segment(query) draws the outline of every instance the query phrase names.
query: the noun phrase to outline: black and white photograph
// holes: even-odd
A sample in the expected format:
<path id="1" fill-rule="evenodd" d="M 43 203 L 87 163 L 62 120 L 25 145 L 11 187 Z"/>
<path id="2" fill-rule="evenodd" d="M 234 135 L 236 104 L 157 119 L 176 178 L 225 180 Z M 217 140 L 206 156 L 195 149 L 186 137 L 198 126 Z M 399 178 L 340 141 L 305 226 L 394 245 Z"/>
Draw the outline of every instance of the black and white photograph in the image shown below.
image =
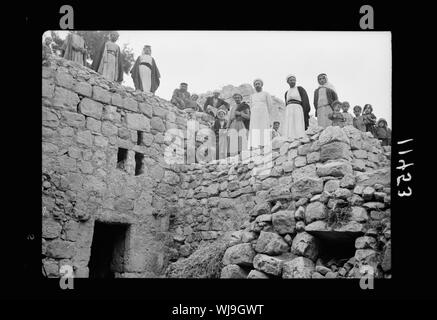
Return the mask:
<path id="1" fill-rule="evenodd" d="M 390 202 L 391 112 L 391 40 L 389 32 L 197 31 L 49 31 L 42 40 L 44 52 L 42 83 L 42 185 L 43 221 L 42 228 L 43 272 L 49 277 L 59 277 L 62 265 L 71 266 L 74 277 L 97 278 L 242 278 L 252 279 L 287 278 L 359 278 L 371 273 L 377 278 L 391 278 Z"/>
<path id="2" fill-rule="evenodd" d="M 9 202 L 29 206 L 23 229 L 22 271 L 30 289 L 23 294 L 16 285 L 9 296 L 18 296 L 100 298 L 118 297 L 168 301 L 164 306 L 155 305 L 164 318 L 264 317 L 287 306 L 292 299 L 332 299 L 429 297 L 415 277 L 433 264 L 428 262 L 433 225 L 427 199 L 418 170 L 432 170 L 417 157 L 420 142 L 432 144 L 432 96 L 419 72 L 429 70 L 418 65 L 430 63 L 416 36 L 425 19 L 413 27 L 401 23 L 409 12 L 365 3 L 348 5 L 299 3 L 250 11 L 224 6 L 200 14 L 175 4 L 176 19 L 146 4 L 147 11 L 125 3 L 119 9 L 69 4 L 41 5 L 42 13 L 26 12 L 26 26 L 31 52 L 24 64 L 31 86 L 17 85 L 28 110 L 21 125 L 26 154 L 15 158 L 27 175 L 12 189 L 20 190 L 26 185 L 27 199 L 18 191 Z M 268 303 L 282 301 L 277 310 Z M 423 140 L 417 136 L 421 131 L 429 135 Z M 421 59 L 413 58 L 413 51 L 422 55 Z"/>

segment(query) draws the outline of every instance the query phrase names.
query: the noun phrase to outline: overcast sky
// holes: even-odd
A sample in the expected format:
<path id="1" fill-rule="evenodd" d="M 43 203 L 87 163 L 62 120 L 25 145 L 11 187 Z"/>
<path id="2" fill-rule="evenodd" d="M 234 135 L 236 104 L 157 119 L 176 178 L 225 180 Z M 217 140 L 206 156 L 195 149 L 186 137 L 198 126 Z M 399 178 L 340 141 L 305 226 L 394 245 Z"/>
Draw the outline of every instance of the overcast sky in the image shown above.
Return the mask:
<path id="1" fill-rule="evenodd" d="M 161 84 L 155 94 L 169 100 L 174 89 L 178 87 L 180 82 L 187 82 L 190 93 L 204 93 L 231 84 L 235 86 L 245 83 L 251 83 L 256 78 L 261 78 L 264 82 L 264 90 L 281 99 L 288 88 L 285 77 L 292 72 L 297 78 L 297 85 L 304 87 L 309 95 L 313 115 L 314 111 L 312 103 L 314 91 L 318 87 L 317 78 L 318 73 L 326 73 L 330 82 L 334 85 L 341 101 L 349 101 L 352 109 L 354 105 L 373 104 L 375 116 L 385 118 L 391 127 L 391 32 L 324 32 L 302 31 L 119 31 L 120 35 L 118 42 L 120 46 L 126 43 L 133 48 L 135 59 L 140 54 L 144 44 L 152 45 L 152 54 L 161 73 Z M 124 85 L 134 87 L 130 76 L 125 75 Z M 64 39 L 66 31 L 59 31 L 59 35 Z"/>

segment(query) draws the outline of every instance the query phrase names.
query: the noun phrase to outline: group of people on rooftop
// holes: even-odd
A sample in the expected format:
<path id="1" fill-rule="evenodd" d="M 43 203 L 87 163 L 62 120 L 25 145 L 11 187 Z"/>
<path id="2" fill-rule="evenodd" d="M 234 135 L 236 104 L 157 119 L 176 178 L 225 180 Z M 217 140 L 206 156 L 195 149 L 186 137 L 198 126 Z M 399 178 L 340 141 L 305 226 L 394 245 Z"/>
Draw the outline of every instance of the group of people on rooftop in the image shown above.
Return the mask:
<path id="1" fill-rule="evenodd" d="M 101 44 L 94 56 L 91 67 L 95 71 L 99 73 L 108 80 L 120 83 L 123 81 L 123 65 L 120 46 L 116 43 L 120 34 L 116 31 L 111 31 Z M 145 45 L 140 56 L 136 60 L 130 71 L 133 82 L 136 90 L 155 93 L 160 84 L 160 74 L 158 68 L 154 59 L 151 55 L 151 45 Z M 87 45 L 84 39 L 78 32 L 73 30 L 67 36 L 60 50 L 60 55 L 64 58 L 75 62 L 86 67 L 88 52 Z M 43 57 L 54 53 L 51 44 L 53 40 L 51 37 L 46 37 L 43 44 Z"/>
<path id="2" fill-rule="evenodd" d="M 212 96 L 208 97 L 202 106 L 198 103 L 199 96 L 188 92 L 188 83 L 181 83 L 179 88 L 174 90 L 171 101 L 176 107 L 187 112 L 192 117 L 192 112 L 202 112 L 211 115 L 214 121 L 211 125 L 216 137 L 217 159 L 238 154 L 243 150 L 263 147 L 270 144 L 273 139 L 281 137 L 288 139 L 304 137 L 309 124 L 310 103 L 307 92 L 302 86 L 297 86 L 297 80 L 295 75 L 291 74 L 285 78 L 289 88 L 284 94 L 285 110 L 281 121 L 271 121 L 274 107 L 272 97 L 268 92 L 263 91 L 263 79 L 254 79 L 253 84 L 255 92 L 251 94 L 247 102 L 243 101 L 243 97 L 239 92 L 235 92 L 232 97 L 235 102 L 232 106 L 220 97 L 220 91 L 215 90 Z M 350 105 L 348 101 L 340 102 L 335 87 L 328 81 L 327 74 L 323 73 L 316 76 L 319 86 L 314 92 L 314 99 L 313 103 L 318 124 L 320 127 L 337 126 L 342 127 L 350 125 L 364 132 L 370 132 L 375 137 L 381 140 L 383 145 L 391 145 L 391 131 L 388 127 L 385 118 L 377 121 L 370 104 L 366 104 L 363 109 L 357 105 L 353 108 L 354 118 L 349 112 Z M 118 32 L 112 31 L 101 45 L 93 60 L 91 68 L 109 80 L 121 83 L 123 79 L 123 72 L 120 48 L 116 43 L 119 36 Z M 160 84 L 160 74 L 154 59 L 151 55 L 151 46 L 146 45 L 130 71 L 136 90 L 154 93 Z M 67 37 L 61 49 L 62 57 L 86 66 L 87 50 L 85 40 L 75 31 L 71 31 Z M 47 37 L 43 45 L 43 55 L 52 54 L 50 45 L 51 39 Z"/>
<path id="3" fill-rule="evenodd" d="M 236 91 L 233 95 L 234 104 L 231 108 L 229 103 L 220 98 L 220 91 L 215 90 L 212 96 L 208 97 L 202 106 L 198 102 L 199 96 L 188 92 L 188 83 L 181 83 L 179 88 L 174 90 L 171 101 L 175 106 L 189 113 L 196 112 L 206 113 L 214 117 L 214 121 L 211 126 L 215 133 L 218 159 L 237 154 L 246 149 L 263 147 L 275 138 L 282 137 L 290 139 L 304 137 L 309 124 L 309 113 L 311 109 L 307 92 L 302 86 L 296 86 L 296 78 L 293 74 L 286 77 L 289 88 L 284 94 L 286 108 L 281 121 L 274 121 L 271 126 L 271 118 L 273 103 L 271 95 L 263 90 L 263 82 L 260 78 L 253 81 L 255 92 L 249 98 L 248 102 L 243 102 L 243 96 Z M 379 119 L 377 122 L 371 104 L 366 104 L 363 109 L 357 105 L 353 108 L 354 116 L 349 113 L 350 104 L 346 101 L 340 103 L 336 90 L 332 84 L 328 82 L 327 75 L 323 73 L 317 76 L 319 86 L 314 93 L 314 107 L 318 125 L 324 128 L 331 126 L 337 126 L 342 127 L 350 125 L 364 132 L 370 132 L 375 137 L 381 140 L 383 145 L 391 145 L 391 131 L 388 127 L 386 119 Z M 231 143 L 232 139 L 238 139 L 238 143 Z"/>

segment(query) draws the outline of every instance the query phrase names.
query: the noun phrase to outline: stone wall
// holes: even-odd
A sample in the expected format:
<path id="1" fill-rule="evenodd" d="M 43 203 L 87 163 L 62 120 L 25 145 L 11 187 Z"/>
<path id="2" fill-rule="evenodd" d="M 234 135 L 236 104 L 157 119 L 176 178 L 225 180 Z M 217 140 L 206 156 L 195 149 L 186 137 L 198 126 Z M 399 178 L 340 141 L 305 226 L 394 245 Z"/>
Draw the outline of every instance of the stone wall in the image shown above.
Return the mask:
<path id="1" fill-rule="evenodd" d="M 272 231 L 272 213 L 280 212 L 291 219 L 293 225 L 292 232 L 285 232 L 276 236 L 289 245 L 282 252 L 290 252 L 290 246 L 296 234 L 294 224 L 298 221 L 299 231 L 305 231 L 307 223 L 309 228 L 320 227 L 320 223 L 310 224 L 318 220 L 334 221 L 337 215 L 344 215 L 342 224 L 335 228 L 361 234 L 378 224 L 377 238 L 389 230 L 390 202 L 390 147 L 381 147 L 380 142 L 366 133 L 361 132 L 352 127 L 329 127 L 324 130 L 318 127 L 310 127 L 305 138 L 288 141 L 281 139 L 274 140 L 271 157 L 253 155 L 247 159 L 236 164 L 226 163 L 229 159 L 213 162 L 206 165 L 196 164 L 181 167 L 181 190 L 178 204 L 181 209 L 171 225 L 171 229 L 174 233 L 174 255 L 171 260 L 180 259 L 171 269 L 187 270 L 185 258 L 201 244 L 205 242 L 213 242 L 227 231 L 239 229 L 245 230 L 242 241 L 251 243 L 255 246 L 260 231 L 267 230 Z M 272 169 L 263 174 L 256 170 L 265 164 L 265 160 L 273 162 Z M 295 219 L 295 214 L 312 216 L 306 220 L 300 217 Z M 238 268 L 237 275 L 248 275 Z M 174 272 L 169 272 L 171 276 L 180 277 Z M 383 220 L 384 231 L 378 223 Z"/>
<path id="2" fill-rule="evenodd" d="M 49 66 L 42 66 L 42 203 L 43 208 L 42 241 L 43 264 L 48 275 L 57 278 L 60 264 L 73 264 L 76 277 L 87 277 L 95 221 L 128 225 L 125 253 L 124 267 L 117 276 L 124 277 L 154 277 L 160 275 L 168 260 L 167 243 L 171 238 L 168 233 L 171 215 L 175 214 L 180 180 L 176 166 L 166 162 L 164 155 L 171 142 L 164 133 L 171 128 L 186 130 L 186 115 L 168 102 L 151 94 L 144 94 L 106 80 L 91 70 L 60 58 L 52 57 Z M 117 165 L 119 147 L 127 150 L 127 158 L 122 168 Z M 142 174 L 135 175 L 136 158 L 137 154 L 144 155 Z M 178 149 L 178 156 L 183 158 L 183 150 Z M 138 141 L 139 131 L 143 141 Z"/>
<path id="3" fill-rule="evenodd" d="M 187 115 L 165 100 L 151 94 L 145 94 L 106 80 L 93 71 L 60 58 L 52 57 L 49 66 L 43 66 L 42 75 L 42 250 L 44 271 L 51 277 L 59 277 L 59 267 L 64 264 L 73 265 L 76 277 L 88 277 L 92 242 L 96 223 L 123 225 L 127 228 L 123 259 L 116 269 L 115 277 L 184 277 L 180 270 L 195 275 L 198 271 L 190 273 L 190 261 L 199 261 L 208 266 L 209 274 L 217 274 L 217 269 L 204 259 L 205 246 L 217 244 L 214 252 L 222 252 L 229 245 L 218 245 L 224 236 L 241 229 L 234 237 L 237 242 L 256 244 L 261 231 L 272 232 L 273 213 L 289 210 L 296 227 L 290 232 L 276 234 L 288 245 L 289 252 L 297 230 L 303 231 L 318 219 L 332 223 L 339 208 L 349 216 L 359 212 L 361 221 L 354 221 L 354 226 L 363 225 L 362 234 L 369 230 L 369 220 L 383 220 L 384 230 L 377 230 L 376 237 L 389 234 L 390 173 L 389 168 L 390 148 L 380 146 L 379 141 L 351 127 L 341 128 L 335 127 L 321 128 L 311 125 L 305 138 L 289 141 L 281 139 L 274 140 L 272 152 L 265 154 L 254 152 L 242 161 L 235 158 L 205 163 L 183 164 L 185 155 L 184 143 L 175 143 L 175 135 L 168 135 L 170 129 L 181 130 L 177 134 L 183 141 L 186 137 Z M 211 120 L 207 115 L 197 114 L 200 129 L 207 127 Z M 309 214 L 315 210 L 314 220 L 299 219 L 295 215 Z M 126 159 L 122 164 L 118 162 L 120 148 L 127 150 Z M 203 136 L 195 138 L 201 144 Z M 375 189 L 360 189 L 361 185 Z M 141 162 L 142 170 L 135 170 Z"/>

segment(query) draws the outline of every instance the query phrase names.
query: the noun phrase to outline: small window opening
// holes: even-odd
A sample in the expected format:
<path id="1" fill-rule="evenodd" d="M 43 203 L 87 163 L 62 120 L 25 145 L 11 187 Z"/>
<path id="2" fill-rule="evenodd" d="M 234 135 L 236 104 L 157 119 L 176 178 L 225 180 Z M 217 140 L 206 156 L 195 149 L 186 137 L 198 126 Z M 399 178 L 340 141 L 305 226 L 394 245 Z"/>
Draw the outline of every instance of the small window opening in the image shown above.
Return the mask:
<path id="1" fill-rule="evenodd" d="M 123 170 L 127 169 L 126 168 L 126 164 L 128 152 L 128 150 L 123 148 L 119 148 L 118 150 L 117 161 L 117 168 Z"/>
<path id="2" fill-rule="evenodd" d="M 135 169 L 135 174 L 136 176 L 142 174 L 144 170 L 143 169 L 143 163 L 144 155 L 141 153 L 137 153 L 136 151 L 135 156 L 135 164 L 136 162 Z"/>

